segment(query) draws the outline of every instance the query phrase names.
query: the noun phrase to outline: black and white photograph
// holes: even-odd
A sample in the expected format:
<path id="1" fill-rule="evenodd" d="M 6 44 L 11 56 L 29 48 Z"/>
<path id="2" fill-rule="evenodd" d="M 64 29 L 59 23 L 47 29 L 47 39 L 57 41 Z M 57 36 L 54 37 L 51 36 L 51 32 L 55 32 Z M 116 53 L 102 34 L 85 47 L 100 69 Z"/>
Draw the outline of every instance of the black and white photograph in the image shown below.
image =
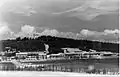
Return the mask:
<path id="1" fill-rule="evenodd" d="M 120 75 L 119 62 L 119 35 L 120 31 L 119 26 L 119 0 L 0 0 L 0 77 L 72 77 L 76 76 L 79 77 L 90 77 L 107 76 L 111 77 Z"/>

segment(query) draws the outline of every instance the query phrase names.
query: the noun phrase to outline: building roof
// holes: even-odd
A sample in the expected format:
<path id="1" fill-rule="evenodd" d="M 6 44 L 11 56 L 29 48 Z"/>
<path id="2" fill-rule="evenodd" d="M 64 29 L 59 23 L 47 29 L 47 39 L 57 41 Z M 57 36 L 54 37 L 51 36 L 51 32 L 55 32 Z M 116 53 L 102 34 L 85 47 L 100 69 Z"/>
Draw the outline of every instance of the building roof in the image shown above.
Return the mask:
<path id="1" fill-rule="evenodd" d="M 60 48 L 64 50 L 67 49 L 69 51 L 82 51 L 78 48 Z"/>
<path id="2" fill-rule="evenodd" d="M 29 54 L 26 52 L 21 52 L 19 53 L 15 53 L 18 54 Z"/>
<path id="3" fill-rule="evenodd" d="M 59 56 L 64 54 L 61 53 L 59 54 L 51 54 L 51 56 Z"/>

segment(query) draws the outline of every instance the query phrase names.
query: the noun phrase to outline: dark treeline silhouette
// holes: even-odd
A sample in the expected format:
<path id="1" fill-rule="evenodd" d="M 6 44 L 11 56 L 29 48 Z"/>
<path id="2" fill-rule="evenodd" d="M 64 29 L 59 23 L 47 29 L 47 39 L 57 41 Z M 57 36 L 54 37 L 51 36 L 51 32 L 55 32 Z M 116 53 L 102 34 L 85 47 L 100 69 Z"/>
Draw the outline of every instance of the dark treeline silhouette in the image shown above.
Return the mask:
<path id="1" fill-rule="evenodd" d="M 41 36 L 37 38 L 26 38 L 28 37 L 21 38 L 19 37 L 14 40 L 4 40 L 0 41 L 1 45 L 2 44 L 1 48 L 4 52 L 5 48 L 5 47 L 9 47 L 14 48 L 21 51 L 21 52 L 32 51 L 41 51 L 45 50 L 44 43 L 48 44 L 50 47 L 49 51 L 52 52 L 56 53 L 58 52 L 62 52 L 60 51 L 64 52 L 59 48 L 71 47 L 69 48 L 80 48 L 82 50 L 88 51 L 89 49 L 93 49 L 99 51 L 106 51 L 117 52 L 118 54 L 119 50 L 119 44 L 115 43 L 100 42 L 98 41 L 82 40 L 77 40 L 68 38 L 64 38 L 51 36 Z"/>

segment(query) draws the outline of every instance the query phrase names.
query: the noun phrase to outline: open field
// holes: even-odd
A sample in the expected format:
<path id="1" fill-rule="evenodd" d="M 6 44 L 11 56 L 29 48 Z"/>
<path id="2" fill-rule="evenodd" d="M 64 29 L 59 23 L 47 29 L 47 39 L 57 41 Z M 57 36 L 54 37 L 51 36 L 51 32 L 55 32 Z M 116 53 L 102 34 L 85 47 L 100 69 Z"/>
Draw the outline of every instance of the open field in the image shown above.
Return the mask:
<path id="1" fill-rule="evenodd" d="M 59 66 L 58 65 L 65 67 L 72 68 L 86 68 L 90 65 L 94 65 L 96 69 L 109 68 L 111 69 L 114 68 L 118 69 L 119 67 L 119 59 L 110 59 L 96 60 L 89 60 L 85 59 L 87 60 L 65 60 L 61 61 L 63 60 L 59 61 L 54 61 L 48 62 L 50 61 L 43 63 L 45 62 L 41 63 L 43 62 L 31 62 L 29 63 L 36 64 L 47 64 Z"/>
<path id="2" fill-rule="evenodd" d="M 24 68 L 16 68 L 14 64 L 8 63 L 0 63 L 0 70 L 7 71 L 11 71 L 9 70 L 14 71 L 12 70 L 17 71 L 40 71 L 38 72 L 45 71 L 54 71 L 54 72 L 58 71 L 61 72 L 59 71 L 66 72 L 72 72 L 83 73 L 87 72 L 89 66 L 92 66 L 90 65 L 95 66 L 93 67 L 97 70 L 96 71 L 95 73 L 100 73 L 100 71 L 106 71 L 106 73 L 109 72 L 118 73 L 119 71 L 119 59 L 108 59 L 104 60 L 106 59 L 102 60 L 89 60 L 85 59 L 87 60 L 68 60 L 64 61 L 66 60 L 61 61 L 63 60 L 59 61 L 53 61 L 45 63 L 43 62 L 44 63 L 40 62 L 29 62 L 33 65 L 41 65 L 39 66 L 31 67 L 32 66 L 28 67 L 27 66 Z M 42 65 L 44 65 L 45 64 L 44 68 L 42 67 L 41 66 Z"/>
<path id="3" fill-rule="evenodd" d="M 106 77 L 118 77 L 118 75 L 102 75 L 92 74 L 78 73 L 72 73 L 64 72 L 66 73 L 62 72 L 40 72 L 32 71 L 34 72 L 22 71 L 16 71 L 18 72 L 14 71 L 6 71 L 8 72 L 4 71 L 0 71 L 0 77 L 75 77 L 73 76 L 78 77 L 94 77 L 92 76 L 99 77 L 101 76 Z"/>

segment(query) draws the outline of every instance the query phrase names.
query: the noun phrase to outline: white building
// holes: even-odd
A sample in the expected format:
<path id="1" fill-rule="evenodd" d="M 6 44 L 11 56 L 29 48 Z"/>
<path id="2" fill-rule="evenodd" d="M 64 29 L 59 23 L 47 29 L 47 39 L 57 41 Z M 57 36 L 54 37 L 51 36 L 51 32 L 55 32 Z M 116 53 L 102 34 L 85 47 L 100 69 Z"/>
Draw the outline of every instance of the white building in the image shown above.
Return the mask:
<path id="1" fill-rule="evenodd" d="M 19 52 L 21 53 L 16 53 L 16 57 L 19 58 L 27 57 L 28 53 L 26 52 Z"/>
<path id="2" fill-rule="evenodd" d="M 16 53 L 16 57 L 18 57 L 18 59 L 25 58 L 25 60 L 34 60 L 47 59 L 47 55 L 43 52 L 22 52 L 20 53 Z"/>
<path id="3" fill-rule="evenodd" d="M 75 53 L 83 51 L 78 48 L 60 48 L 65 51 L 63 52 L 66 53 Z"/>
<path id="4" fill-rule="evenodd" d="M 56 59 L 54 60 L 61 59 L 65 58 L 65 55 L 62 53 L 58 53 L 60 54 L 52 54 L 48 57 L 51 59 Z"/>

